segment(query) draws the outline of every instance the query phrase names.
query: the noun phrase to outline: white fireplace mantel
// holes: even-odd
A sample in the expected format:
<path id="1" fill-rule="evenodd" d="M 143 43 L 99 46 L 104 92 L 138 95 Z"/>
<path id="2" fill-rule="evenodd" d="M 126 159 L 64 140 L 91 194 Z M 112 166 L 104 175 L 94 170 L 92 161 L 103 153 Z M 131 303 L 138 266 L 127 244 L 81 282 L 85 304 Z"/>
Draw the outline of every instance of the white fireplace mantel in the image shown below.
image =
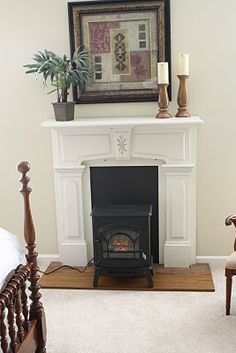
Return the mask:
<path id="1" fill-rule="evenodd" d="M 160 119 L 156 119 L 152 117 L 111 117 L 107 118 L 81 118 L 67 122 L 58 122 L 54 120 L 45 121 L 42 126 L 51 128 L 55 187 L 58 244 L 60 260 L 65 264 L 76 265 L 85 265 L 93 255 L 92 224 L 90 215 L 91 209 L 91 200 L 89 170 L 90 166 L 135 166 L 146 165 L 159 167 L 158 196 L 159 214 L 154 216 L 158 217 L 159 233 L 160 263 L 164 263 L 165 267 L 187 267 L 196 262 L 196 161 L 197 139 L 197 127 L 202 121 L 199 117 Z"/>

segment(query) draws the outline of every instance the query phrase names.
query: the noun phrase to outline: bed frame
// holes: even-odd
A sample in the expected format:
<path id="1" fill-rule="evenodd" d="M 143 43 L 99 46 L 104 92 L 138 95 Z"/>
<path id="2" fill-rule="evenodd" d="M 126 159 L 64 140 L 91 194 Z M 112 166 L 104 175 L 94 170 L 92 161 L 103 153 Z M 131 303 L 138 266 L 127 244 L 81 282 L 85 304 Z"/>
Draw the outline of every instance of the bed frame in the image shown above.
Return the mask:
<path id="1" fill-rule="evenodd" d="M 29 197 L 31 190 L 28 186 L 29 178 L 26 174 L 30 169 L 29 163 L 24 161 L 18 164 L 18 170 L 22 175 L 20 181 L 22 184 L 21 192 L 24 200 L 24 235 L 26 243 L 27 253 L 27 265 L 19 266 L 0 294 L 0 334 L 1 348 L 3 353 L 46 353 L 46 324 L 43 306 L 40 300 L 41 296 L 40 291 L 39 278 L 37 262 L 37 253 L 35 250 L 35 230 L 30 208 Z"/>

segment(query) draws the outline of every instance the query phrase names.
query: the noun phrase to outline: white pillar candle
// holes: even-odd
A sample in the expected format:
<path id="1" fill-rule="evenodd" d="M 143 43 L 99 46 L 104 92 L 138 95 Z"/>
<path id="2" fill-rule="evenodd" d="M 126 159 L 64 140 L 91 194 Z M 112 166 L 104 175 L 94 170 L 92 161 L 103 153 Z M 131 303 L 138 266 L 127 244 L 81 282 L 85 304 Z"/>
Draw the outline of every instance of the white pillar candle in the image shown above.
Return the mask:
<path id="1" fill-rule="evenodd" d="M 178 58 L 178 75 L 189 75 L 189 54 L 180 54 Z"/>
<path id="2" fill-rule="evenodd" d="M 168 66 L 168 62 L 159 62 L 158 64 L 157 62 L 158 72 L 158 84 L 169 84 L 169 79 Z"/>

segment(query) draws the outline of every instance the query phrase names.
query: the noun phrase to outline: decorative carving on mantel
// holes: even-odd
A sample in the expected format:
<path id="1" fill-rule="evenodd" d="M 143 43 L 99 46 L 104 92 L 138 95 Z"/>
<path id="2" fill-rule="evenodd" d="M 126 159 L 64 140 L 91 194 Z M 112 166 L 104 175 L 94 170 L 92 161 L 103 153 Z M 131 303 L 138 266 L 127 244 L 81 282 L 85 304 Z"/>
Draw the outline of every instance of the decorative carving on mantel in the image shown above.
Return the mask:
<path id="1" fill-rule="evenodd" d="M 131 130 L 126 130 L 128 131 L 114 131 L 113 134 L 113 142 L 115 153 L 115 158 L 119 160 L 120 159 L 130 159 L 131 153 Z"/>

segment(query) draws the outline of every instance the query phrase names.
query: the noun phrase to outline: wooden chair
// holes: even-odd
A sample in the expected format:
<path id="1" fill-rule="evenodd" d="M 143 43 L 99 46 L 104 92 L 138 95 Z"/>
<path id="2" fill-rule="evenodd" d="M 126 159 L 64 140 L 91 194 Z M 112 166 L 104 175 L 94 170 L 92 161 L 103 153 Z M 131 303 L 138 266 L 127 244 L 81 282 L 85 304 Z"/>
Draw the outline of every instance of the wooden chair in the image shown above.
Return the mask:
<path id="1" fill-rule="evenodd" d="M 236 273 L 236 239 L 235 237 L 234 246 L 234 251 L 228 258 L 226 262 L 225 268 L 226 284 L 226 315 L 230 315 L 231 300 L 232 284 L 232 278 Z M 226 218 L 225 223 L 227 226 L 232 224 L 232 222 L 236 228 L 236 215 L 231 215 Z"/>

